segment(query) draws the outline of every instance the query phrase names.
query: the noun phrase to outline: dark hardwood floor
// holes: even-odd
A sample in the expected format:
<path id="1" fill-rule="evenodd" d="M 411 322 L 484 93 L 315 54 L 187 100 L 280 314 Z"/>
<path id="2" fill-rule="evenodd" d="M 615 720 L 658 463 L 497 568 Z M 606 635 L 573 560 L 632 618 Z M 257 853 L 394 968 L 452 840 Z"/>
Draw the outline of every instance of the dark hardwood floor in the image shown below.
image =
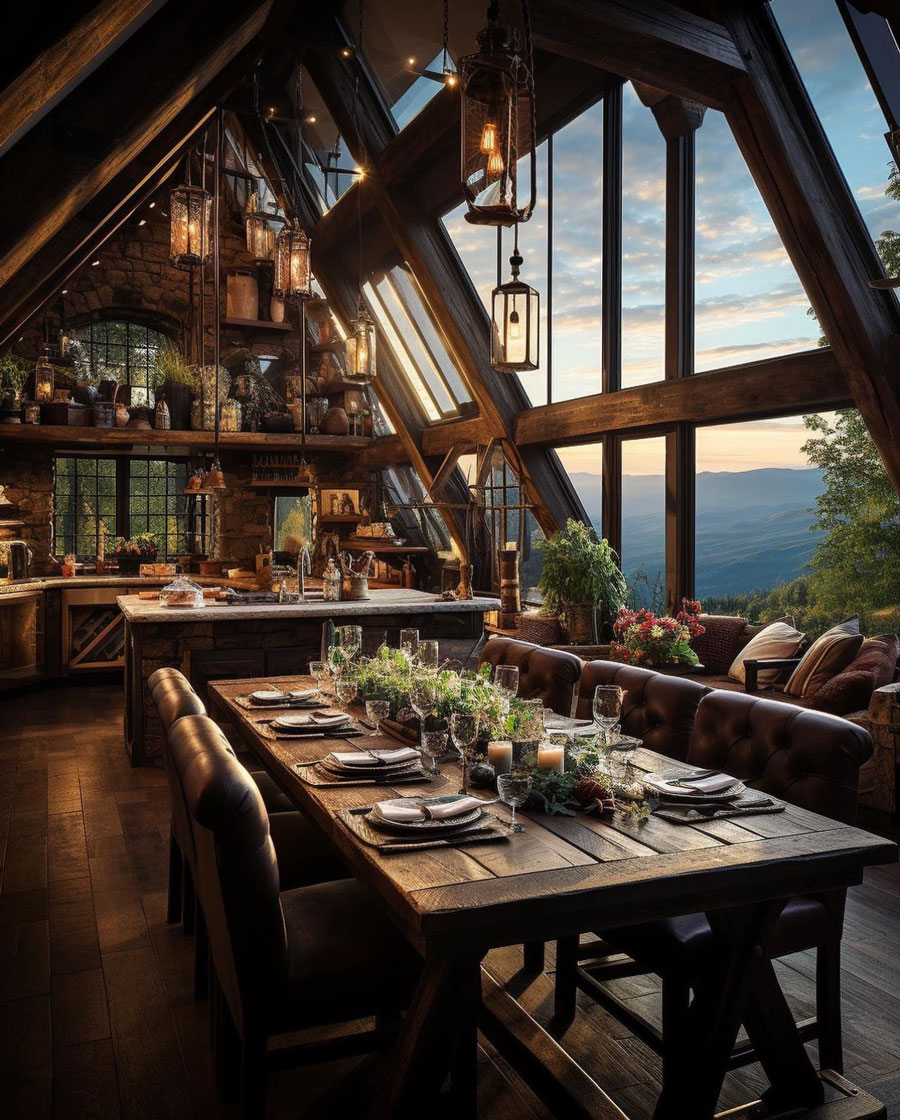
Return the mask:
<path id="1" fill-rule="evenodd" d="M 165 921 L 169 799 L 162 771 L 130 768 L 122 743 L 122 692 L 118 687 L 50 688 L 0 702 L 0 1116 L 14 1118 L 116 1118 L 235 1117 L 238 1110 L 220 1105 L 211 1081 L 206 1005 L 192 999 L 192 941 Z M 844 1015 L 847 1076 L 886 1102 L 890 1115 L 900 1115 L 900 870 L 894 866 L 872 870 L 850 897 L 844 946 Z M 651 1116 L 660 1072 L 659 1060 L 605 1012 L 586 1000 L 560 1041 L 634 1120 Z M 275 1075 L 270 1081 L 269 1114 L 277 1118 L 353 1114 L 378 1073 L 370 1059 L 356 1059 Z M 483 1120 L 550 1120 L 551 1113 L 485 1041 L 480 1056 L 480 1115 Z M 486 967 L 542 1024 L 552 1013 L 552 977 L 523 977 L 519 948 L 492 953 Z M 811 1013 L 813 956 L 803 953 L 777 966 L 795 1011 Z M 619 982 L 620 993 L 653 1017 L 658 1014 L 658 985 L 652 977 Z M 720 1107 L 751 1099 L 762 1083 L 757 1066 L 729 1076 Z"/>

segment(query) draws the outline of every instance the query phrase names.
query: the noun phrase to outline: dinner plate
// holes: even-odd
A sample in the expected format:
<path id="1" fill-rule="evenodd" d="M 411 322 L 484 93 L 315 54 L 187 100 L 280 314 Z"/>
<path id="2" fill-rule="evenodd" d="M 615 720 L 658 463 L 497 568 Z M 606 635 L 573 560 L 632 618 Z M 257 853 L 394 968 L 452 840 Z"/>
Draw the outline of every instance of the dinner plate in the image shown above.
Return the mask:
<path id="1" fill-rule="evenodd" d="M 659 791 L 654 782 L 662 780 L 661 775 L 655 774 L 646 774 L 643 779 L 645 787 L 667 801 L 674 801 L 687 803 L 692 802 L 731 801 L 745 792 L 747 788 L 742 781 L 735 779 L 734 784 L 722 790 L 714 792 L 706 792 L 699 790 L 692 792 L 686 789 L 681 793 L 672 792 L 668 790 Z"/>
<path id="2" fill-rule="evenodd" d="M 374 764 L 370 766 L 358 765 L 349 766 L 334 762 L 325 757 L 319 764 L 323 768 L 332 773 L 348 776 L 355 774 L 366 776 L 378 775 L 386 778 L 421 768 L 420 760 L 415 759 L 393 764 Z"/>
<path id="3" fill-rule="evenodd" d="M 262 705 L 283 703 L 292 699 L 288 693 L 271 690 L 258 690 L 249 694 L 249 698 L 253 703 Z"/>
<path id="4" fill-rule="evenodd" d="M 365 814 L 365 818 L 373 827 L 386 831 L 404 833 L 450 833 L 466 827 L 479 820 L 485 812 L 479 806 L 462 814 L 441 820 L 425 820 L 402 822 L 388 821 L 374 812 L 374 808 Z M 395 800 L 397 804 L 409 803 L 414 804 L 421 803 L 422 798 L 403 798 Z"/>

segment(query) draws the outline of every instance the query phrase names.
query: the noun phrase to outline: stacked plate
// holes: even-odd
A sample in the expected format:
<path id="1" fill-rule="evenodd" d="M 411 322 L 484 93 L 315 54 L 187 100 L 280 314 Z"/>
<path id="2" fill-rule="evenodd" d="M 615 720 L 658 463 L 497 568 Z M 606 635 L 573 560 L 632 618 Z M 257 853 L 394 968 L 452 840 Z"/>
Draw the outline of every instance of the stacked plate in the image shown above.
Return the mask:
<path id="1" fill-rule="evenodd" d="M 479 822 L 485 814 L 477 798 L 461 795 L 428 798 L 416 797 L 393 799 L 375 804 L 365 816 L 367 822 L 380 831 L 412 838 L 457 837 L 486 827 Z"/>
<path id="2" fill-rule="evenodd" d="M 737 800 L 747 789 L 743 782 L 719 771 L 704 771 L 686 772 L 682 775 L 648 773 L 644 778 L 643 782 L 647 793 L 663 802 L 683 804 L 697 804 L 726 803 Z"/>
<path id="3" fill-rule="evenodd" d="M 270 707 L 315 707 L 319 706 L 316 698 L 318 694 L 316 689 L 294 690 L 287 690 L 268 689 L 251 692 L 248 698 L 253 706 Z"/>
<path id="4" fill-rule="evenodd" d="M 419 750 L 404 748 L 358 752 L 332 752 L 317 764 L 316 768 L 320 775 L 337 780 L 357 781 L 370 781 L 388 784 L 393 781 L 400 781 L 424 776 L 421 765 L 421 756 Z"/>
<path id="5" fill-rule="evenodd" d="M 353 718 L 345 713 L 329 710 L 317 711 L 299 714 L 286 714 L 278 716 L 271 720 L 270 726 L 279 736 L 290 735 L 311 737 L 330 736 L 342 737 L 361 734 Z"/>

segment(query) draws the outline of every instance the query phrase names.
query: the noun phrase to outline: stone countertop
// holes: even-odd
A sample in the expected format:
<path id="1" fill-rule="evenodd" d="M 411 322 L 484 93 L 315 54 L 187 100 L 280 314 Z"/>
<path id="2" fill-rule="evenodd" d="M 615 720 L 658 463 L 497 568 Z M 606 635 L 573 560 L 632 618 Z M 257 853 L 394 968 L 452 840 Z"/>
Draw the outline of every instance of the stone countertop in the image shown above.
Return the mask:
<path id="1" fill-rule="evenodd" d="M 160 577 L 131 577 L 112 574 L 103 576 L 87 575 L 68 577 L 55 576 L 39 577 L 32 577 L 0 584 L 0 595 L 21 592 L 41 591 L 54 588 L 128 587 L 148 590 L 157 587 L 161 587 L 171 582 L 174 576 Z M 201 576 L 190 574 L 188 578 L 203 586 L 223 586 L 230 582 L 224 577 Z"/>
<path id="2" fill-rule="evenodd" d="M 242 605 L 215 603 L 197 608 L 168 608 L 155 601 L 141 599 L 133 595 L 117 597 L 117 603 L 128 621 L 133 624 L 150 623 L 190 623 L 200 621 L 291 618 L 340 618 L 390 615 L 407 613 L 422 614 L 473 612 L 482 613 L 499 609 L 499 600 L 484 597 L 458 601 L 438 601 L 434 594 L 407 589 L 372 589 L 370 600 L 360 601 L 325 602 L 321 600 L 291 604 L 261 603 Z"/>

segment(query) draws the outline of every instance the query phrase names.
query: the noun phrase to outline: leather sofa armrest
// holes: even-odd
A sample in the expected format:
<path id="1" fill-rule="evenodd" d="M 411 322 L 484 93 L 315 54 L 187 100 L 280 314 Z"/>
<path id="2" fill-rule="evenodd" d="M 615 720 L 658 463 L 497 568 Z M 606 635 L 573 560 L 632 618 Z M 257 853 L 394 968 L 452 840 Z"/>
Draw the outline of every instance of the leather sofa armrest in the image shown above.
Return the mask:
<path id="1" fill-rule="evenodd" d="M 776 659 L 748 659 L 743 662 L 745 670 L 745 692 L 754 693 L 758 691 L 758 673 L 760 669 L 765 670 L 795 668 L 800 662 L 802 658 L 790 658 Z"/>

